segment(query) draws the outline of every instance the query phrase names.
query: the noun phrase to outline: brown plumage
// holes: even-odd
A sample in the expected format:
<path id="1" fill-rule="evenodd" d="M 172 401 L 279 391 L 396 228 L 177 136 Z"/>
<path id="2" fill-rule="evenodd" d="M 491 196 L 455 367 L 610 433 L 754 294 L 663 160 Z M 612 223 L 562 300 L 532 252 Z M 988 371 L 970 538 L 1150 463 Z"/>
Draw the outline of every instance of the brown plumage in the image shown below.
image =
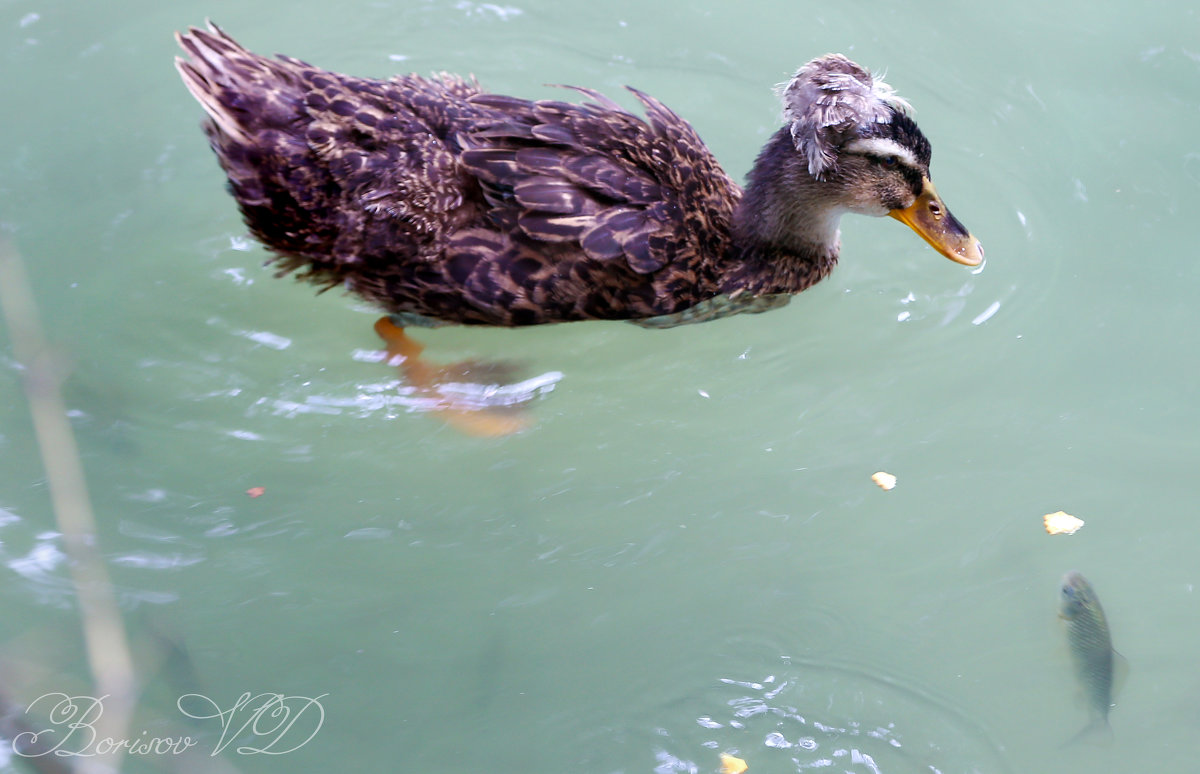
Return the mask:
<path id="1" fill-rule="evenodd" d="M 210 117 L 204 126 L 251 232 L 275 253 L 280 273 L 293 272 L 323 288 L 341 284 L 407 323 L 517 325 L 589 319 L 628 319 L 663 326 L 777 306 L 827 275 L 838 258 L 837 223 L 843 211 L 897 215 L 949 257 L 973 265 L 983 256 L 978 244 L 942 206 L 928 181 L 929 144 L 889 88 L 846 58 L 834 55 L 812 61 L 782 92 L 788 124 L 773 136 L 758 158 L 745 194 L 724 172 L 690 125 L 654 98 L 630 88 L 646 112 L 643 119 L 592 90 L 578 89 L 587 102 L 535 101 L 484 93 L 474 81 L 444 74 L 429 78 L 407 75 L 381 80 L 344 76 L 286 57 L 268 58 L 249 52 L 213 24 L 176 37 L 189 58 L 176 61 L 185 83 Z"/>

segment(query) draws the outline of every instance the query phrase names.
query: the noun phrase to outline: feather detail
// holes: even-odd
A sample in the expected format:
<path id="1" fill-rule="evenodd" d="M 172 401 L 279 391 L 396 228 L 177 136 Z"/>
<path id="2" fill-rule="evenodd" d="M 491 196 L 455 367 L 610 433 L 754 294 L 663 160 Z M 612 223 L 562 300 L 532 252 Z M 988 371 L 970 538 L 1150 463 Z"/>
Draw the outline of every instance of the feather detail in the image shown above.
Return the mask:
<path id="1" fill-rule="evenodd" d="M 841 55 L 832 54 L 814 60 L 801 67 L 790 82 L 776 87 L 783 104 L 783 117 L 788 122 L 795 147 L 807 157 L 809 173 L 818 179 L 823 179 L 833 166 L 840 146 L 854 135 L 859 128 L 872 123 L 888 123 L 895 110 L 907 113 L 910 109 L 907 102 L 897 96 L 892 88 L 881 80 L 875 79 L 869 71 Z"/>

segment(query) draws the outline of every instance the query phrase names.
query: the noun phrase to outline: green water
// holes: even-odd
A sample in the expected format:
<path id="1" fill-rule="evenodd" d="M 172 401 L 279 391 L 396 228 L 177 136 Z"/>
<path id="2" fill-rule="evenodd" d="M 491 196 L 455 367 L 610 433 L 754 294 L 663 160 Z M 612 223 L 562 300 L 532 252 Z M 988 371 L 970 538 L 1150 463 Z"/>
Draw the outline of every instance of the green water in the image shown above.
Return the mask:
<path id="1" fill-rule="evenodd" d="M 219 744 L 217 724 L 182 718 L 175 698 L 197 692 L 228 709 L 243 691 L 320 698 L 324 721 L 304 746 L 279 756 L 222 753 L 239 771 L 568 772 L 715 772 L 722 750 L 746 759 L 752 772 L 1013 772 L 1182 771 L 1194 764 L 1200 696 L 1196 498 L 1198 342 L 1194 216 L 1200 197 L 1200 20 L 1193 4 L 1009 3 L 593 3 L 560 0 L 97 3 L 0 0 L 0 224 L 25 257 L 48 334 L 71 371 L 64 387 L 100 526 L 100 539 L 133 640 L 149 651 L 168 633 L 178 657 L 150 675 L 131 734 L 192 733 L 205 755 Z M 626 82 L 654 94 L 690 120 L 738 180 L 778 120 L 770 87 L 814 55 L 837 50 L 886 73 L 934 143 L 933 177 L 951 209 L 987 246 L 987 266 L 973 272 L 942 259 L 894 220 L 845 219 L 842 262 L 833 276 L 780 311 L 661 332 L 602 322 L 513 331 L 444 329 L 420 334 L 434 359 L 498 356 L 562 379 L 534 404 L 535 427 L 501 441 L 468 438 L 410 407 L 394 370 L 372 360 L 374 313 L 353 299 L 273 279 L 244 230 L 198 125 L 202 115 L 174 74 L 172 32 L 211 17 L 249 46 L 364 75 L 443 70 L 474 73 L 492 91 L 549 96 L 545 83 L 578 83 L 616 94 Z M 78 615 L 7 330 L 0 334 L 0 690 L 24 704 L 47 692 L 90 691 Z M 1087 720 L 1056 616 L 1057 582 L 1071 568 L 1093 581 L 1131 671 L 1111 715 L 1112 739 L 1062 746 Z M 1045 536 L 1040 517 L 1063 508 L 1088 522 L 1074 537 Z M 134 759 L 130 771 L 169 770 L 173 755 Z M 878 469 L 900 477 L 887 494 L 869 481 Z"/>

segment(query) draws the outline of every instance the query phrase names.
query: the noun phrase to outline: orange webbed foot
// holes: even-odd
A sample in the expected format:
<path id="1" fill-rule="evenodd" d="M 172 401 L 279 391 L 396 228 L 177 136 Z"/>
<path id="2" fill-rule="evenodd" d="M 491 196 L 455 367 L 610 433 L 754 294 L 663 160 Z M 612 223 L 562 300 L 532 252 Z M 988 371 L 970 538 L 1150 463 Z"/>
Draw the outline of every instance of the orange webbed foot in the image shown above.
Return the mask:
<path id="1" fill-rule="evenodd" d="M 510 381 L 513 373 L 511 365 L 504 363 L 467 362 L 443 366 L 434 365 L 421 358 L 424 347 L 412 339 L 386 315 L 374 324 L 375 331 L 385 343 L 389 363 L 397 365 L 406 381 L 422 397 L 430 400 L 430 410 L 452 426 L 467 434 L 480 437 L 498 437 L 514 434 L 532 426 L 532 419 L 521 405 L 492 399 L 498 393 L 492 388 Z"/>

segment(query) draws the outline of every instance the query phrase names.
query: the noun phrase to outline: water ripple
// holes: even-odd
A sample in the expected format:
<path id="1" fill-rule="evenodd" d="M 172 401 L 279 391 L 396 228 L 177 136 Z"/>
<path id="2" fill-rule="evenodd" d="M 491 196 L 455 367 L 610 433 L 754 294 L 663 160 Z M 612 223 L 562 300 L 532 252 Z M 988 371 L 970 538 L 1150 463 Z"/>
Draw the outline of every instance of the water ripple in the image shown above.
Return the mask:
<path id="1" fill-rule="evenodd" d="M 758 766 L 777 771 L 835 770 L 849 774 L 895 774 L 961 771 L 983 774 L 1010 772 L 1004 750 L 970 714 L 923 687 L 866 666 L 825 659 L 792 659 L 784 672 L 755 678 L 720 677 L 720 687 L 704 699 L 704 711 L 693 718 L 692 723 L 701 730 L 700 746 L 713 752 L 699 756 L 665 744 L 655 751 L 660 764 L 656 771 L 671 772 L 713 769 L 717 751 L 731 752 L 746 760 L 752 770 Z M 675 734 L 660 728 L 658 736 L 695 742 L 697 737 L 685 731 Z"/>

